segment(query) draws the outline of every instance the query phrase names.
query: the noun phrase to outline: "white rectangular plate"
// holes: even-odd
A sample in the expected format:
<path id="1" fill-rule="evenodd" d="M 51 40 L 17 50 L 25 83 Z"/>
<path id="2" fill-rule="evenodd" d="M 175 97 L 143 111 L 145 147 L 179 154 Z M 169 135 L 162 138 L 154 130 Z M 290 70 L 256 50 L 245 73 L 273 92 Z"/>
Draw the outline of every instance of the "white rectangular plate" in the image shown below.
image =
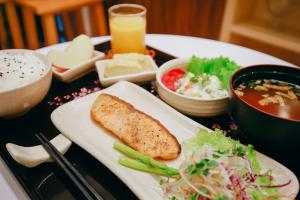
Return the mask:
<path id="1" fill-rule="evenodd" d="M 156 200 L 163 199 L 163 193 L 160 187 L 158 178 L 156 176 L 130 169 L 119 165 L 117 160 L 121 154 L 113 148 L 113 143 L 118 139 L 92 121 L 90 114 L 91 106 L 98 95 L 102 93 L 107 93 L 118 97 L 128 102 L 138 109 L 159 120 L 178 140 L 180 144 L 186 139 L 196 136 L 200 128 L 208 129 L 183 115 L 166 104 L 153 95 L 137 85 L 124 81 L 122 81 L 108 88 L 79 99 L 70 102 L 59 107 L 52 113 L 51 118 L 56 127 L 67 137 L 87 151 L 102 163 L 121 179 L 140 199 L 147 200 Z M 275 174 L 279 175 L 284 180 L 292 179 L 292 183 L 284 189 L 283 193 L 297 195 L 299 187 L 298 180 L 292 172 L 277 162 L 259 153 L 258 158 L 265 169 L 271 168 Z M 166 163 L 176 168 L 182 162 L 183 158 L 182 154 L 175 160 Z"/>

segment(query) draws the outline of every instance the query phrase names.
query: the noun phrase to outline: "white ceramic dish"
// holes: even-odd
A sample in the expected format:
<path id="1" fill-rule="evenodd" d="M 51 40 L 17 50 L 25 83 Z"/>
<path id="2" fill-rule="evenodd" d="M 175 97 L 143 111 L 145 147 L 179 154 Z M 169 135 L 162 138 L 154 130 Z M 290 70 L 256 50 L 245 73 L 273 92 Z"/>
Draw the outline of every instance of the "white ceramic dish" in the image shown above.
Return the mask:
<path id="1" fill-rule="evenodd" d="M 207 117 L 215 116 L 224 113 L 228 108 L 229 100 L 229 96 L 220 98 L 210 99 L 202 99 L 194 97 L 190 97 L 179 94 L 170 90 L 162 83 L 161 79 L 164 74 L 168 71 L 175 68 L 186 68 L 191 58 L 177 58 L 179 59 L 174 59 L 167 62 L 162 65 L 158 70 L 156 76 L 157 90 L 161 98 L 170 105 L 180 111 L 186 114 L 194 116 Z"/>
<path id="2" fill-rule="evenodd" d="M 85 62 L 63 72 L 60 72 L 57 68 L 52 66 L 52 70 L 55 77 L 59 80 L 65 82 L 71 82 L 81 77 L 94 70 L 95 64 L 96 61 L 102 59 L 105 55 L 105 54 L 99 51 L 94 51 L 93 56 L 91 59 Z"/>
<path id="3" fill-rule="evenodd" d="M 52 160 L 50 156 L 46 150 L 44 149 L 42 145 L 27 147 L 22 146 L 11 143 L 6 143 L 6 148 L 9 153 L 14 159 L 15 161 L 24 166 L 29 167 L 34 167 L 44 162 L 48 162 L 52 161 Z M 58 150 L 60 153 L 65 154 L 71 145 L 73 143 L 61 133 L 54 138 L 50 141 Z"/>
<path id="4" fill-rule="evenodd" d="M 140 199 L 147 200 L 158 200 L 163 199 L 163 194 L 159 184 L 159 179 L 155 176 L 127 168 L 119 165 L 117 160 L 121 154 L 113 148 L 113 143 L 118 139 L 92 121 L 90 114 L 92 104 L 98 95 L 102 93 L 106 93 L 117 96 L 133 105 L 138 109 L 157 119 L 178 139 L 179 143 L 186 139 L 196 136 L 200 128 L 208 129 L 178 112 L 142 88 L 134 84 L 128 82 L 122 81 L 110 87 L 77 100 L 72 101 L 59 107 L 51 114 L 51 118 L 56 127 L 71 140 L 80 146 L 92 155 L 102 163 L 124 182 Z M 291 179 L 291 183 L 281 191 L 286 194 L 295 197 L 299 189 L 299 184 L 297 178 L 292 172 L 282 165 L 268 157 L 258 153 L 258 158 L 265 170 L 270 168 L 276 174 L 283 178 Z M 178 167 L 183 159 L 182 153 L 176 160 L 166 162 L 171 166 Z"/>
<path id="5" fill-rule="evenodd" d="M 30 52 L 39 58 L 44 62 L 47 67 L 45 74 L 44 74 L 35 80 L 28 81 L 28 83 L 19 86 L 12 89 L 6 90 L 0 92 L 0 117 L 16 117 L 26 113 L 28 111 L 39 103 L 46 95 L 49 89 L 51 84 L 52 78 L 51 64 L 48 58 L 44 55 L 37 52 L 31 50 L 19 49 L 12 49 L 8 50 L 2 50 L 10 54 L 18 54 L 26 52 Z"/>
<path id="6" fill-rule="evenodd" d="M 145 71 L 133 74 L 124 75 L 120 76 L 108 77 L 104 77 L 104 71 L 107 61 L 107 60 L 96 61 L 96 67 L 98 74 L 100 82 L 103 86 L 108 86 L 122 80 L 125 80 L 130 82 L 139 83 L 143 83 L 155 79 L 155 75 L 158 68 L 158 67 L 154 61 L 151 56 L 147 55 L 146 57 L 148 62 L 150 65 L 149 69 L 145 70 Z"/>

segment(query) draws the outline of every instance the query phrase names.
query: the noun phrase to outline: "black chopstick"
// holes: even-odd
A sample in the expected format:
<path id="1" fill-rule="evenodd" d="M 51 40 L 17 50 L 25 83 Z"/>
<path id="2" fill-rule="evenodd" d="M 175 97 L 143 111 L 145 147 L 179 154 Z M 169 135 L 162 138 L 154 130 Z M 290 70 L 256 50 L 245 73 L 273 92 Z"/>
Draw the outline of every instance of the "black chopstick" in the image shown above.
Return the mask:
<path id="1" fill-rule="evenodd" d="M 52 158 L 60 167 L 67 176 L 77 187 L 84 197 L 88 200 L 103 200 L 103 199 L 95 190 L 84 178 L 72 165 L 52 144 L 50 142 L 42 133 L 38 133 L 40 134 L 36 134 L 37 139 L 41 142 L 42 145 Z"/>

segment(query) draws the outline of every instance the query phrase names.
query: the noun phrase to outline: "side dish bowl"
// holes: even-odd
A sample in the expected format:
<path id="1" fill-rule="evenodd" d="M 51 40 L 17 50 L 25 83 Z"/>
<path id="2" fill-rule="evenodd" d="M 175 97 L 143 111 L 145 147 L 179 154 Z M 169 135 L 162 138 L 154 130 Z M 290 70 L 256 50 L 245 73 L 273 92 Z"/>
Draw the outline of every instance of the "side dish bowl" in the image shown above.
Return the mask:
<path id="1" fill-rule="evenodd" d="M 62 72 L 59 71 L 56 67 L 52 66 L 53 75 L 59 80 L 64 82 L 69 83 L 87 74 L 95 69 L 95 62 L 98 60 L 102 59 L 105 55 L 105 54 L 99 51 L 94 51 L 93 56 L 90 60 L 86 61 L 87 62 L 80 63 L 76 66 L 72 68 Z"/>
<path id="2" fill-rule="evenodd" d="M 299 146 L 300 140 L 300 120 L 290 116 L 287 109 L 279 108 L 278 114 L 273 114 L 264 110 L 250 102 L 253 98 L 248 100 L 239 95 L 235 91 L 240 84 L 248 82 L 252 80 L 273 80 L 286 82 L 290 84 L 299 85 L 300 81 L 300 69 L 298 68 L 276 65 L 257 65 L 243 68 L 234 73 L 230 81 L 231 102 L 230 104 L 232 116 L 243 131 L 247 133 L 250 138 L 258 142 L 259 144 L 268 145 L 270 149 L 277 150 L 282 150 L 285 148 L 291 148 Z M 300 110 L 297 111 L 300 116 Z M 295 109 L 300 109 L 296 107 Z"/>
<path id="3" fill-rule="evenodd" d="M 22 84 L 19 84 L 13 87 L 6 90 L 0 90 L 0 100 L 1 104 L 0 109 L 0 117 L 13 117 L 21 115 L 27 112 L 41 101 L 46 95 L 49 89 L 51 84 L 52 76 L 51 64 L 49 60 L 46 56 L 31 50 L 15 49 L 9 50 L 2 50 L 11 55 L 26 53 L 31 53 L 42 61 L 46 65 L 45 71 L 40 77 L 33 79 L 29 80 Z"/>
<path id="4" fill-rule="evenodd" d="M 152 58 L 148 55 L 144 57 L 146 58 L 146 60 L 149 65 L 148 69 L 145 70 L 140 72 L 115 76 L 109 77 L 105 77 L 105 68 L 109 60 L 104 60 L 96 61 L 95 66 L 96 64 L 96 70 L 98 74 L 101 85 L 106 86 L 112 85 L 113 84 L 119 81 L 125 80 L 139 84 L 141 84 L 151 80 L 155 79 L 155 75 L 158 68 L 158 67 Z"/>
<path id="5" fill-rule="evenodd" d="M 163 84 L 161 80 L 163 76 L 166 72 L 175 68 L 180 68 L 184 69 L 187 68 L 191 58 L 177 58 L 179 59 L 174 59 L 167 62 L 162 65 L 158 70 L 156 76 L 157 85 L 157 89 L 158 93 L 163 100 L 167 103 L 181 112 L 193 116 L 206 117 L 215 116 L 223 113 L 227 110 L 229 102 L 229 96 L 225 97 L 210 99 L 203 99 L 195 97 L 191 97 L 182 95 L 170 90 Z"/>

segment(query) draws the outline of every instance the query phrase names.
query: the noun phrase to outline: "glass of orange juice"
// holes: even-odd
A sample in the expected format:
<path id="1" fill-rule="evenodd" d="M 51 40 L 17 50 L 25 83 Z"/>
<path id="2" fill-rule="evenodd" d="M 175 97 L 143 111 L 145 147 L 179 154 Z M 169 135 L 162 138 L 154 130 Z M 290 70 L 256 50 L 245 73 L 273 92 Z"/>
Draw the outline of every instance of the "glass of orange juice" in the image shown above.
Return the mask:
<path id="1" fill-rule="evenodd" d="M 111 38 L 111 46 L 113 54 L 118 53 L 145 53 L 145 44 L 146 22 L 146 8 L 143 6 L 135 4 L 119 4 L 109 8 L 109 23 Z"/>

